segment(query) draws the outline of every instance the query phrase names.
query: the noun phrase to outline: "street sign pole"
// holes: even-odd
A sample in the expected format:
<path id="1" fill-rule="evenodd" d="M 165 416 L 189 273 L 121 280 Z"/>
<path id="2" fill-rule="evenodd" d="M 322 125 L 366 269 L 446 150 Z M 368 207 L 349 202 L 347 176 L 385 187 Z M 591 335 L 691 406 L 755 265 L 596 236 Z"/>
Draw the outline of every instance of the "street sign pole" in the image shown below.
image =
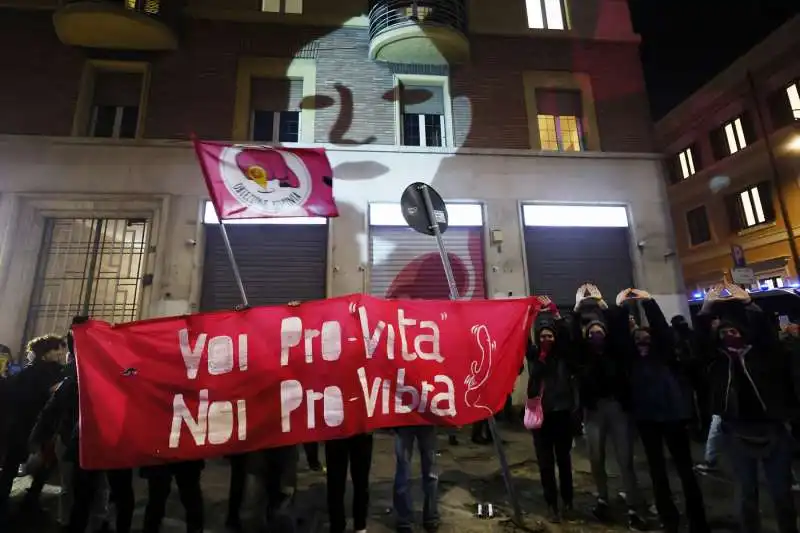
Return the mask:
<path id="1" fill-rule="evenodd" d="M 458 300 L 459 296 L 457 287 L 450 262 L 442 237 L 439 217 L 443 218 L 442 222 L 446 222 L 446 211 L 439 211 L 434 208 L 429 186 L 425 184 L 420 183 L 415 185 L 421 194 L 429 223 L 429 228 L 435 237 L 449 287 L 451 300 Z M 500 464 L 502 474 L 508 495 L 512 506 L 514 523 L 521 527 L 523 526 L 521 510 L 512 479 L 508 463 L 498 431 L 494 415 L 489 415 L 488 424 L 493 442 Z"/>
<path id="2" fill-rule="evenodd" d="M 238 266 L 237 262 L 234 255 L 225 224 L 217 212 L 220 231 L 227 254 L 240 295 L 243 307 L 248 307 L 249 303 Z"/>

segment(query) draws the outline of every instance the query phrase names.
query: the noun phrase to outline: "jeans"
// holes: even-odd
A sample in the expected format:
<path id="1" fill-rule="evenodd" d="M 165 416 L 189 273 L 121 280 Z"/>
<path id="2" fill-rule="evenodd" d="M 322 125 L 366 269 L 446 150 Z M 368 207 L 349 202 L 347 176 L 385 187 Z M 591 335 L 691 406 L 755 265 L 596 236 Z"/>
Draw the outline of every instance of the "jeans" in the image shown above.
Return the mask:
<path id="1" fill-rule="evenodd" d="M 724 434 L 723 436 L 721 429 L 722 418 L 718 415 L 713 415 L 711 421 L 709 428 L 708 436 L 705 447 L 704 459 L 705 463 L 711 466 L 715 466 L 718 461 L 720 453 L 720 448 L 723 443 Z"/>
<path id="2" fill-rule="evenodd" d="M 396 469 L 393 494 L 394 507 L 397 514 L 397 529 L 406 531 L 412 528 L 414 511 L 411 490 L 411 462 L 416 439 L 421 459 L 422 480 L 424 496 L 423 509 L 423 524 L 430 527 L 439 525 L 438 498 L 438 475 L 436 471 L 436 426 L 409 426 L 396 429 L 395 445 L 396 463 Z"/>
<path id="3" fill-rule="evenodd" d="M 573 501 L 573 486 L 571 456 L 573 440 L 573 430 L 572 413 L 568 411 L 546 412 L 541 428 L 532 431 L 534 444 L 538 462 L 545 501 L 549 507 L 558 509 L 558 486 L 556 482 L 556 464 L 558 467 L 561 494 L 561 499 L 566 506 L 571 506 Z"/>
<path id="4" fill-rule="evenodd" d="M 734 434 L 738 426 L 723 425 L 723 430 L 732 464 L 735 481 L 735 501 L 742 533 L 757 533 L 761 530 L 759 507 L 759 485 L 758 466 L 760 462 L 763 467 L 767 488 L 773 501 L 779 533 L 797 533 L 797 518 L 792 490 L 792 442 L 788 431 L 782 427 L 777 428 L 777 434 L 771 447 L 760 452 L 755 451 Z"/>
<path id="5" fill-rule="evenodd" d="M 359 434 L 348 438 L 333 440 L 325 443 L 325 453 L 327 468 L 327 499 L 330 528 L 330 533 L 344 533 L 346 528 L 345 505 L 344 501 L 346 488 L 347 474 L 349 468 L 353 489 L 353 502 L 352 506 L 353 520 L 353 530 L 357 532 L 366 529 L 366 525 L 369 503 L 369 477 L 372 458 L 373 438 L 371 434 Z"/>
<path id="6" fill-rule="evenodd" d="M 630 508 L 638 508 L 644 505 L 644 499 L 638 485 L 633 462 L 633 435 L 631 422 L 628 416 L 617 401 L 612 399 L 600 399 L 595 409 L 587 409 L 585 415 L 585 426 L 592 473 L 597 489 L 599 498 L 608 501 L 608 480 L 605 466 L 606 460 L 606 442 L 609 436 L 613 439 L 617 464 L 622 478 L 627 499 L 627 503 Z"/>
<path id="7" fill-rule="evenodd" d="M 694 533 L 706 533 L 710 531 L 707 523 L 702 493 L 694 473 L 689 434 L 685 422 L 638 422 L 638 428 L 647 458 L 655 499 L 655 504 L 666 531 L 677 531 L 680 517 L 671 492 L 664 453 L 665 444 L 673 460 L 677 472 L 680 478 L 684 494 L 686 513 L 689 523 L 689 532 Z"/>
<path id="8" fill-rule="evenodd" d="M 202 491 L 200 483 L 202 468 L 195 462 L 182 462 L 148 468 L 148 501 L 146 506 L 143 533 L 159 533 L 162 521 L 165 515 L 167 500 L 171 491 L 171 487 L 173 476 L 178 487 L 179 497 L 185 510 L 186 533 L 202 533 L 204 526 L 204 509 Z"/>

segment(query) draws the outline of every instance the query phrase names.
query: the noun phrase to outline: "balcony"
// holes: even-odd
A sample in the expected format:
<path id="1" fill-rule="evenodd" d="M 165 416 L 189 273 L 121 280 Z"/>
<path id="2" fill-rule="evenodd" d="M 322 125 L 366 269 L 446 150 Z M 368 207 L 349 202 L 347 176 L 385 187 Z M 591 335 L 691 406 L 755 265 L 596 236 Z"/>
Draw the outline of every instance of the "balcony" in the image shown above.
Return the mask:
<path id="1" fill-rule="evenodd" d="M 56 11 L 53 17 L 56 34 L 65 45 L 116 50 L 149 51 L 173 50 L 177 48 L 177 36 L 172 26 L 166 21 L 163 11 L 164 0 L 65 0 L 61 8 Z"/>
<path id="2" fill-rule="evenodd" d="M 370 39 L 369 54 L 371 59 L 395 63 L 418 64 L 434 64 L 438 65 L 460 63 L 468 60 L 470 49 L 469 42 L 466 36 L 467 28 L 467 17 L 466 0 L 372 0 L 369 16 L 369 27 Z"/>

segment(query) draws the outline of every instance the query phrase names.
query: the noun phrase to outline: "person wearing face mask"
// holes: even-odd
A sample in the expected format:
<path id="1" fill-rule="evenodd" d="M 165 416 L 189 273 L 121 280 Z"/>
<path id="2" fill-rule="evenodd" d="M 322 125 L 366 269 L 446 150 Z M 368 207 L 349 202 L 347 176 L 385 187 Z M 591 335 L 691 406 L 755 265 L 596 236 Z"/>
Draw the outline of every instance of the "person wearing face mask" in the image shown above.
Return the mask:
<path id="1" fill-rule="evenodd" d="M 759 463 L 763 469 L 767 487 L 774 504 L 779 533 L 797 533 L 797 517 L 792 489 L 792 440 L 786 425 L 794 415 L 800 389 L 800 361 L 791 357 L 779 342 L 777 328 L 741 287 L 725 284 L 709 291 L 700 314 L 706 323 L 715 317 L 720 318 L 716 329 L 709 331 L 715 350 L 711 358 L 708 374 L 712 412 L 720 416 L 722 434 L 725 441 L 725 450 L 730 456 L 736 488 L 735 505 L 742 532 L 755 533 L 761 531 L 759 503 Z"/>
<path id="2" fill-rule="evenodd" d="M 529 399 L 541 398 L 543 421 L 541 428 L 532 430 L 533 438 L 545 500 L 549 510 L 549 520 L 555 524 L 563 518 L 569 519 L 573 509 L 573 487 L 571 454 L 573 439 L 573 413 L 577 406 L 576 391 L 573 381 L 573 372 L 569 364 L 569 352 L 570 346 L 569 329 L 548 297 L 541 297 L 542 309 L 537 315 L 526 354 L 529 376 L 527 392 Z M 563 507 L 561 512 L 558 499 L 559 488 Z M 556 465 L 559 473 L 559 483 L 556 482 Z"/>
<path id="3" fill-rule="evenodd" d="M 628 307 L 640 304 L 646 316 L 649 327 L 637 327 L 632 334 L 627 353 L 627 361 L 631 390 L 631 410 L 646 454 L 655 497 L 655 504 L 666 533 L 673 533 L 679 531 L 680 516 L 671 492 L 664 453 L 664 445 L 669 451 L 682 485 L 689 528 L 690 533 L 709 533 L 701 490 L 694 474 L 688 426 L 692 411 L 692 399 L 684 369 L 676 356 L 671 329 L 657 303 L 644 290 L 626 289 L 617 296 L 617 306 Z"/>
<path id="4" fill-rule="evenodd" d="M 628 378 L 625 372 L 624 355 L 630 335 L 628 311 L 618 307 L 609 309 L 597 287 L 588 283 L 578 289 L 573 319 L 574 363 L 578 373 L 580 405 L 584 410 L 584 422 L 592 471 L 598 494 L 593 513 L 600 522 L 607 522 L 611 520 L 606 462 L 606 446 L 609 436 L 613 441 L 617 464 L 623 481 L 628 508 L 627 519 L 629 529 L 642 531 L 650 528 L 639 512 L 646 507 L 636 476 L 633 459 L 633 434 L 628 411 L 630 404 L 630 390 Z"/>

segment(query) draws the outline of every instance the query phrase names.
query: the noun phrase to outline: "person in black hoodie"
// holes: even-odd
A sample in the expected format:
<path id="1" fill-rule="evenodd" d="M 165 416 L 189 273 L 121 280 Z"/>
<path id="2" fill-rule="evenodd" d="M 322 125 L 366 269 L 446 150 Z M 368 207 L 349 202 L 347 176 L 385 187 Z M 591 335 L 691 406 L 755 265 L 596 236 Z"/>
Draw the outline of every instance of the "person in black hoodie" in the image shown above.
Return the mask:
<path id="1" fill-rule="evenodd" d="M 717 328 L 708 329 L 712 344 L 716 349 L 711 358 L 708 373 L 712 413 L 721 416 L 721 427 L 731 459 L 736 487 L 735 503 L 739 517 L 741 532 L 758 533 L 760 528 L 758 464 L 762 464 L 768 489 L 775 505 L 779 533 L 797 533 L 797 517 L 792 490 L 792 439 L 787 427 L 796 412 L 800 387 L 800 361 L 791 357 L 779 342 L 777 328 L 742 288 L 732 285 L 723 285 L 710 290 L 700 314 L 704 326 L 719 318 Z"/>
<path id="2" fill-rule="evenodd" d="M 608 494 L 608 480 L 605 466 L 606 458 L 606 443 L 609 436 L 613 440 L 617 464 L 623 481 L 628 509 L 628 527 L 633 530 L 648 530 L 648 525 L 639 512 L 645 508 L 645 502 L 635 473 L 633 459 L 633 431 L 628 412 L 630 407 L 630 389 L 625 362 L 625 353 L 630 337 L 629 314 L 627 310 L 617 307 L 609 308 L 595 285 L 587 284 L 577 290 L 572 340 L 575 344 L 575 361 L 579 382 L 579 394 L 581 406 L 585 411 L 584 421 L 592 471 L 598 494 L 593 513 L 598 520 L 605 523 L 611 519 Z"/>
<path id="3" fill-rule="evenodd" d="M 706 533 L 710 532 L 706 519 L 703 497 L 693 469 L 690 439 L 687 426 L 692 417 L 692 397 L 688 379 L 676 356 L 672 332 L 660 308 L 647 292 L 636 289 L 626 289 L 617 296 L 617 306 L 628 306 L 640 303 L 649 324 L 648 328 L 638 327 L 632 332 L 627 361 L 630 377 L 632 413 L 646 454 L 655 497 L 656 508 L 667 533 L 678 532 L 680 517 L 670 489 L 664 452 L 665 443 L 671 455 L 682 484 L 690 533 Z"/>
<path id="4" fill-rule="evenodd" d="M 7 411 L 9 415 L 6 453 L 0 474 L 0 532 L 7 522 L 8 502 L 12 486 L 20 466 L 28 459 L 28 438 L 40 412 L 48 400 L 56 386 L 62 377 L 66 354 L 66 343 L 63 337 L 55 335 L 47 335 L 30 341 L 27 348 L 30 362 L 21 373 L 9 380 L 7 393 L 14 408 Z"/>
<path id="5" fill-rule="evenodd" d="M 561 498 L 565 517 L 573 510 L 573 487 L 571 453 L 573 441 L 573 417 L 577 402 L 572 370 L 569 365 L 569 327 L 556 311 L 546 310 L 537 315 L 526 354 L 529 376 L 527 391 L 528 399 L 540 397 L 544 417 L 541 428 L 532 430 L 533 438 L 545 500 L 549 509 L 551 522 L 560 522 L 562 515 L 559 510 L 558 493 L 555 471 L 558 465 Z M 541 297 L 542 307 L 546 309 L 551 302 L 549 298 Z"/>

